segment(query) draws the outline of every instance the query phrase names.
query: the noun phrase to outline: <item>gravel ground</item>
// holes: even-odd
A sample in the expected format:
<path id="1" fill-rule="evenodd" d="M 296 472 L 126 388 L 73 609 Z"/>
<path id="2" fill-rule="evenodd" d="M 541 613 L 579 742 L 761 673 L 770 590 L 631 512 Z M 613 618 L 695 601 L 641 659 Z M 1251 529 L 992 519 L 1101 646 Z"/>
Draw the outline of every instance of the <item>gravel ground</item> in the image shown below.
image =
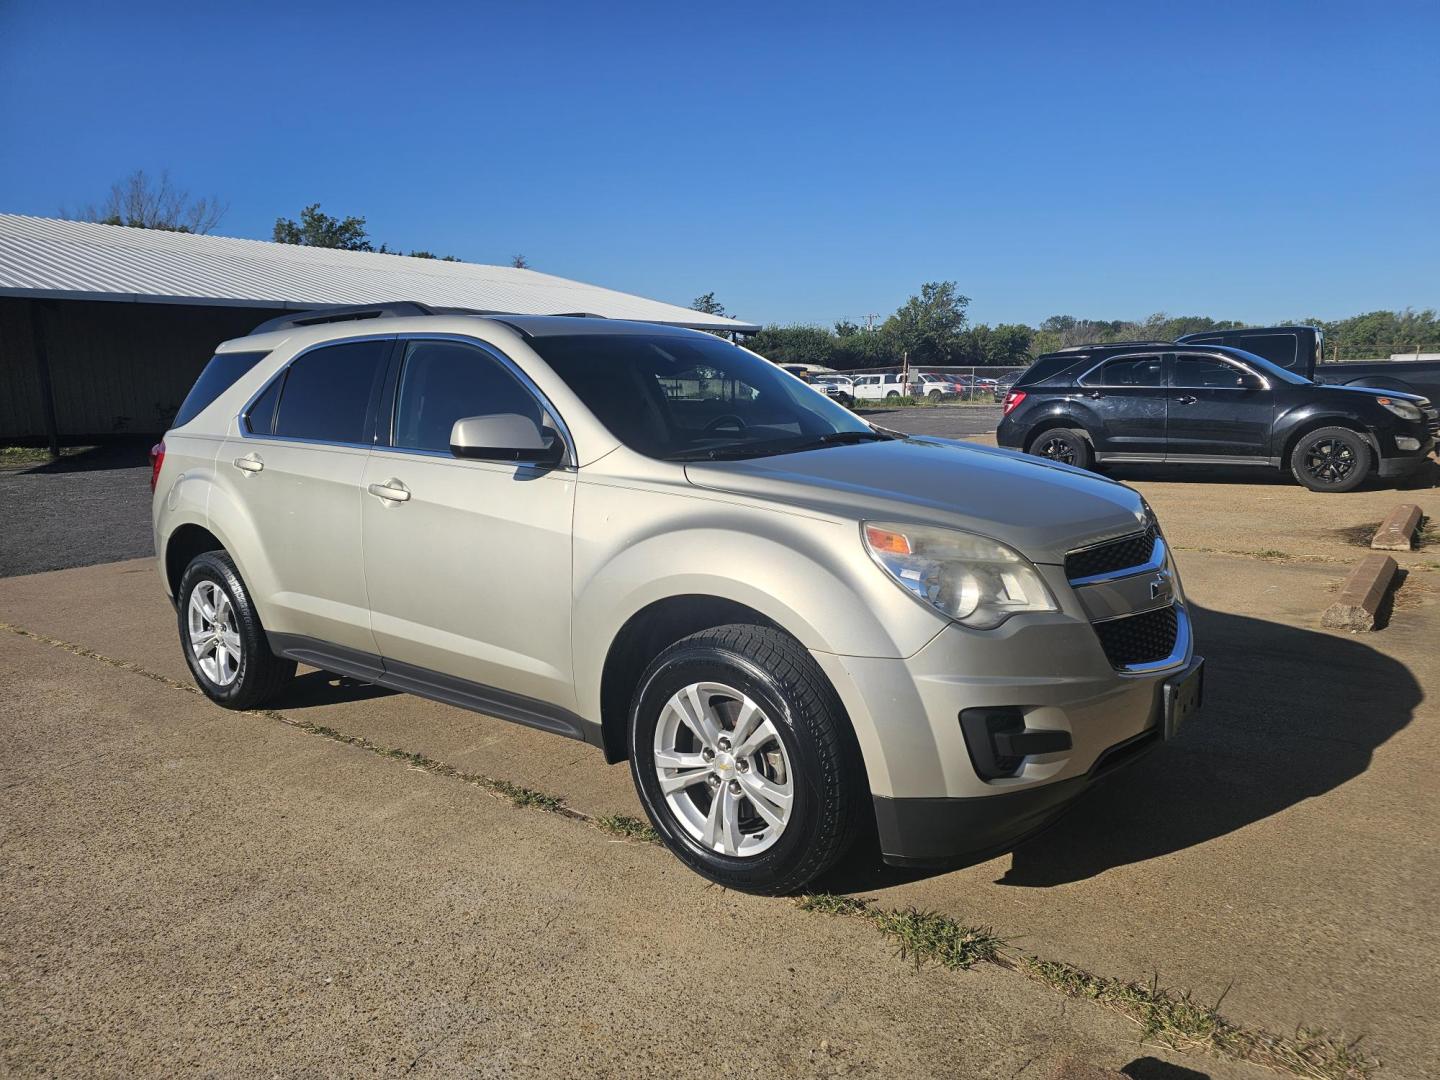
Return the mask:
<path id="1" fill-rule="evenodd" d="M 879 425 L 912 434 L 960 438 L 995 432 L 1002 414 L 999 406 L 973 405 L 946 406 L 942 405 L 857 410 L 863 417 Z"/>
<path id="2" fill-rule="evenodd" d="M 96 448 L 53 465 L 0 470 L 0 577 L 97 564 L 150 555 L 153 551 L 150 518 L 149 466 L 146 446 L 127 443 Z"/>

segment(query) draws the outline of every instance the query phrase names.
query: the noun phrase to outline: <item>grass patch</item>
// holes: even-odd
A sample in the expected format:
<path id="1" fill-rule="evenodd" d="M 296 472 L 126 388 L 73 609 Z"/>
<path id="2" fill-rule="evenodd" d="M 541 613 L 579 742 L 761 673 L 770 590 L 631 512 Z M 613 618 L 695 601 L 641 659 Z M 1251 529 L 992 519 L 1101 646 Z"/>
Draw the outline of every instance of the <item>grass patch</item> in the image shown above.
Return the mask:
<path id="1" fill-rule="evenodd" d="M 659 835 L 648 823 L 627 815 L 614 814 L 601 816 L 594 819 L 594 824 L 600 829 L 624 839 L 647 843 L 658 843 L 660 839 Z"/>
<path id="2" fill-rule="evenodd" d="M 967 969 L 980 962 L 995 960 L 1006 943 L 987 928 L 966 927 L 943 915 L 911 908 L 903 911 L 895 910 L 873 911 L 868 915 L 881 933 L 896 944 L 901 958 L 912 961 L 917 968 L 927 963 L 935 963 L 952 970 Z"/>
<path id="3" fill-rule="evenodd" d="M 947 916 L 931 912 L 875 908 L 866 899 L 817 893 L 799 898 L 796 906 L 806 912 L 865 919 L 897 946 L 900 957 L 919 967 L 930 962 L 954 970 L 965 970 L 985 961 L 1017 972 L 1066 996 L 1091 1001 L 1140 1025 L 1144 1038 L 1177 1050 L 1202 1052 L 1228 1060 L 1246 1062 L 1311 1080 L 1365 1080 L 1380 1066 L 1378 1061 L 1361 1048 L 1359 1040 L 1343 1040 L 1316 1029 L 1301 1028 L 1289 1038 L 1246 1028 L 1225 1019 L 1215 1006 L 1198 1003 L 1191 995 L 1162 988 L 1157 981 L 1144 985 L 1094 975 L 1070 964 L 1038 958 L 1021 952 L 988 928 L 968 927 Z"/>
<path id="4" fill-rule="evenodd" d="M 3 446 L 0 450 L 0 467 L 16 468 L 47 464 L 52 460 L 47 447 Z M 89 446 L 77 446 L 73 447 L 62 447 L 60 451 L 61 457 L 68 457 L 77 455 L 94 448 Z"/>

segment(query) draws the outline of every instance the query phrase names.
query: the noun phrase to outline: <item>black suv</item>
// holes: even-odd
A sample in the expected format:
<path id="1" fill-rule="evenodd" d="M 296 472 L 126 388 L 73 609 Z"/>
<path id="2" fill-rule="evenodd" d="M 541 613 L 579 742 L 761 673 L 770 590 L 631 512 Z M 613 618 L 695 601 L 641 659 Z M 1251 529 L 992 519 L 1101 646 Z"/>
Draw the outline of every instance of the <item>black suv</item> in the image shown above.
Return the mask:
<path id="1" fill-rule="evenodd" d="M 1397 478 L 1422 466 L 1440 433 L 1440 421 L 1428 398 L 1391 390 L 1318 384 L 1246 351 L 1232 347 L 1161 342 L 1130 342 L 1076 347 L 1041 356 L 1021 377 L 1007 396 L 997 438 L 1000 445 L 1082 467 L 1119 462 L 1249 464 L 1289 469 L 1299 482 L 1314 491 L 1349 491 L 1373 474 Z"/>

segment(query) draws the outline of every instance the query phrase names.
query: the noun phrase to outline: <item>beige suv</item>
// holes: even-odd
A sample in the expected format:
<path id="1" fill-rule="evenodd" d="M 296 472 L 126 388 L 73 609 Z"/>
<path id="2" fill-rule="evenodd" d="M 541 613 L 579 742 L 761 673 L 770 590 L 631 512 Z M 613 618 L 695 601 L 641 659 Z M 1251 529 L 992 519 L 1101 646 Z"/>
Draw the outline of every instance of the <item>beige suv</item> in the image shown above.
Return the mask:
<path id="1" fill-rule="evenodd" d="M 175 604 L 185 656 L 201 690 L 227 708 L 279 703 L 299 662 L 593 743 L 610 763 L 628 759 L 641 802 L 666 845 L 695 870 L 727 886 L 765 893 L 795 890 L 834 863 L 869 817 L 887 862 L 936 865 L 1009 843 L 1043 825 L 1084 786 L 1171 734 L 1199 702 L 1201 678 L 1180 585 L 1157 523 L 1132 489 L 1061 465 L 949 440 L 905 437 L 873 426 L 762 358 L 705 332 L 592 318 L 480 315 L 395 304 L 278 319 L 218 348 L 155 454 L 153 518 L 160 573 Z"/>

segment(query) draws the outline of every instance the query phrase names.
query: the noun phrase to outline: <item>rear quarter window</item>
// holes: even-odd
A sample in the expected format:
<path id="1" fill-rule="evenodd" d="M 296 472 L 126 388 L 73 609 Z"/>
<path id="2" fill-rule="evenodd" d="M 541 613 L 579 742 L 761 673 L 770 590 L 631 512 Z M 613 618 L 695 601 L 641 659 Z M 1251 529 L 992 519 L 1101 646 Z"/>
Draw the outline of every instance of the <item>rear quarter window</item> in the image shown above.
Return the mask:
<path id="1" fill-rule="evenodd" d="M 208 362 L 178 410 L 172 424 L 172 428 L 179 428 L 190 422 L 269 353 L 263 351 L 247 352 L 218 353 Z"/>

